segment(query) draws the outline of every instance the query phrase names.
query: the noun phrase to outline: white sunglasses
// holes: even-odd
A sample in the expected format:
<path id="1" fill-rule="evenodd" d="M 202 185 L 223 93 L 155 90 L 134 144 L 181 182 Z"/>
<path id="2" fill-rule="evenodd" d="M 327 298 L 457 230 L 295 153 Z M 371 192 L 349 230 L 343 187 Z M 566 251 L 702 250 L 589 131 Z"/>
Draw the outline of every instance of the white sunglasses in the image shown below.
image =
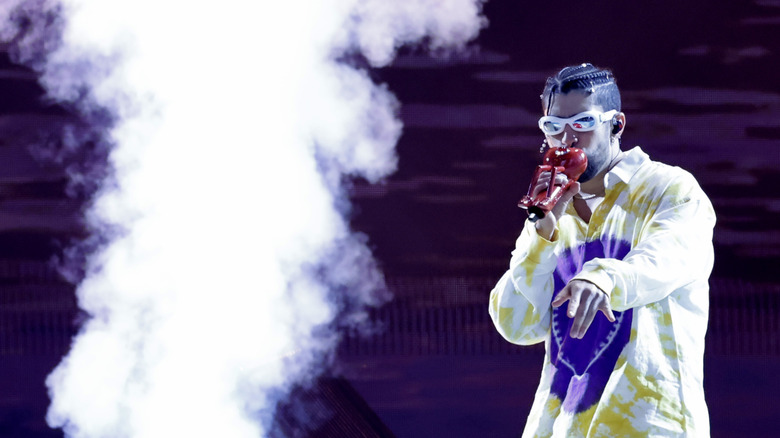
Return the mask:
<path id="1" fill-rule="evenodd" d="M 597 111 L 586 111 L 568 118 L 562 118 L 554 116 L 544 116 L 539 119 L 539 127 L 546 135 L 556 135 L 563 132 L 567 123 L 572 127 L 572 129 L 578 132 L 586 132 L 594 130 L 599 124 L 612 119 L 618 110 L 611 110 L 604 113 Z"/>

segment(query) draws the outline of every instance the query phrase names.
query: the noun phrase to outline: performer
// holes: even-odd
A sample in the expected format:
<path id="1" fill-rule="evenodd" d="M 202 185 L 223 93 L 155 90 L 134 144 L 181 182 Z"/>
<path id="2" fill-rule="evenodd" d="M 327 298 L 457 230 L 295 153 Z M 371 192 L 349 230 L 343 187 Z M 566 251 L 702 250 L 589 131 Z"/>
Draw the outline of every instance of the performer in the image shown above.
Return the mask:
<path id="1" fill-rule="evenodd" d="M 546 353 L 540 383 L 522 437 L 709 437 L 709 419 L 702 386 L 704 341 L 708 317 L 708 280 L 713 264 L 712 232 L 716 220 L 712 205 L 692 175 L 682 169 L 653 161 L 638 147 L 622 152 L 620 140 L 626 125 L 619 92 L 611 71 L 586 64 L 564 68 L 548 80 L 541 96 L 543 113 L 540 124 L 547 145 L 582 148 L 588 158 L 588 169 L 568 188 L 551 212 L 535 222 L 526 221 L 511 257 L 510 266 L 490 294 L 489 312 L 498 332 L 510 342 L 523 345 L 545 342 Z M 548 172 L 532 190 L 534 196 L 550 184 Z M 564 184 L 568 179 L 561 172 L 554 182 Z"/>

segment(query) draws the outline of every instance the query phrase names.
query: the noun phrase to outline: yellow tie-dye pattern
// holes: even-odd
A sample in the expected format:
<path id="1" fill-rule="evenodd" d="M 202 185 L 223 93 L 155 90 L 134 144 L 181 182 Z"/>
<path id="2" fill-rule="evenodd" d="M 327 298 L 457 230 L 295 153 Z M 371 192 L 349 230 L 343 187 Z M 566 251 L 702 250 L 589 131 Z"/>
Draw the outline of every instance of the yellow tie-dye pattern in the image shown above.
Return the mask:
<path id="1" fill-rule="evenodd" d="M 555 246 L 553 242 L 557 240 L 558 232 L 556 231 L 552 237 L 552 241 L 548 241 L 537 236 L 533 236 L 537 238 L 536 244 L 531 244 L 525 257 L 526 263 L 522 263 L 518 266 L 525 271 L 519 276 L 525 279 L 526 286 L 531 287 L 533 286 L 533 280 L 535 277 L 535 271 L 539 264 L 539 261 L 545 258 L 545 256 L 552 252 Z M 537 232 L 532 229 L 533 234 Z"/>
<path id="2" fill-rule="evenodd" d="M 606 403 L 602 403 L 593 417 L 588 437 L 623 437 L 676 436 L 685 433 L 685 419 L 682 413 L 682 406 L 679 399 L 679 393 L 674 387 L 651 376 L 644 375 L 631 365 L 627 364 L 622 371 L 625 378 L 621 383 L 610 395 Z"/>
<path id="3" fill-rule="evenodd" d="M 671 327 L 672 321 L 671 315 L 669 312 L 665 312 L 664 309 L 660 308 L 656 304 L 654 307 L 651 303 L 652 309 L 657 313 L 657 322 L 660 327 Z"/>
<path id="4" fill-rule="evenodd" d="M 498 318 L 502 331 L 509 334 L 512 339 L 516 339 L 520 337 L 520 331 L 537 324 L 540 322 L 540 314 L 534 311 L 534 307 L 528 306 L 521 321 L 516 320 L 517 315 L 514 308 L 508 307 L 498 307 Z"/>
<path id="5" fill-rule="evenodd" d="M 547 354 L 543 376 L 523 437 L 551 437 L 554 423 L 557 436 L 618 437 L 672 436 L 692 437 L 707 436 L 709 420 L 701 388 L 701 358 L 691 360 L 692 351 L 701 354 L 707 318 L 707 278 L 711 269 L 712 249 L 711 232 L 715 217 L 711 205 L 692 177 L 682 170 L 650 161 L 639 148 L 629 152 L 619 172 L 610 172 L 605 198 L 593 213 L 588 224 L 578 217 L 571 204 L 557 225 L 553 257 L 592 240 L 629 242 L 632 250 L 624 260 L 600 259 L 585 264 L 593 278 L 602 278 L 615 310 L 634 309 L 629 342 L 624 348 L 598 402 L 585 411 L 573 415 L 561 412 L 562 401 L 550 394 L 550 378 L 556 372 Z M 529 252 L 513 264 L 516 284 L 526 286 L 522 296 L 541 297 L 554 293 L 542 278 L 555 260 L 550 260 L 550 246 L 538 245 L 535 240 L 519 241 L 517 250 Z M 541 321 L 525 302 L 516 301 L 516 307 L 523 317 L 494 319 L 497 326 L 511 320 L 518 324 L 537 324 Z M 511 306 L 511 300 L 502 300 L 502 306 Z M 561 425 L 570 428 L 562 433 Z"/>
<path id="6" fill-rule="evenodd" d="M 517 328 L 513 325 L 514 319 L 514 308 L 508 307 L 499 307 L 499 323 L 504 333 L 510 333 L 514 332 Z"/>
<path id="7" fill-rule="evenodd" d="M 544 404 L 544 409 L 542 413 L 538 427 L 533 431 L 533 435 L 528 435 L 527 431 L 523 434 L 523 438 L 527 436 L 531 436 L 534 438 L 548 438 L 552 437 L 553 431 L 553 421 L 558 415 L 560 411 L 562 403 L 558 398 L 548 394 L 548 395 Z M 529 423 L 535 423 L 537 419 L 533 419 L 529 418 Z"/>
<path id="8" fill-rule="evenodd" d="M 591 426 L 593 417 L 595 413 L 596 409 L 598 405 L 594 405 L 587 410 L 576 415 L 572 420 L 569 436 L 572 437 L 586 437 Z"/>
<path id="9" fill-rule="evenodd" d="M 521 278 L 525 278 L 525 285 L 529 288 L 533 286 L 535 267 L 537 265 L 533 265 L 529 266 L 522 266 L 524 273 Z"/>
<path id="10" fill-rule="evenodd" d="M 668 358 L 675 361 L 678 360 L 677 344 L 674 337 L 666 334 L 661 334 L 659 338 L 660 342 L 661 342 L 663 354 Z"/>
<path id="11" fill-rule="evenodd" d="M 533 325 L 538 323 L 540 319 L 539 314 L 535 312 L 534 308 L 529 306 L 526 310 L 525 314 L 519 326 L 521 327 Z"/>
<path id="12" fill-rule="evenodd" d="M 587 235 L 587 241 L 597 240 L 603 232 L 608 224 L 606 218 L 613 208 L 619 192 L 609 191 L 602 202 L 594 211 L 588 224 Z"/>

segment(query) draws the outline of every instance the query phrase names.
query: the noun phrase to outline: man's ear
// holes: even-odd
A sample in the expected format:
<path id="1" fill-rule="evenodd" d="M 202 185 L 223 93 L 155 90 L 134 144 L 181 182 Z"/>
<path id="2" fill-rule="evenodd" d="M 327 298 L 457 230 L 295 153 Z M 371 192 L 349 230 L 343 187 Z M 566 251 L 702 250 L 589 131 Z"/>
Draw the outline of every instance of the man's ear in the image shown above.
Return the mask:
<path id="1" fill-rule="evenodd" d="M 612 135 L 620 135 L 625 127 L 626 123 L 626 118 L 624 112 L 620 112 L 614 116 L 612 120 L 612 124 L 613 126 L 611 131 Z"/>

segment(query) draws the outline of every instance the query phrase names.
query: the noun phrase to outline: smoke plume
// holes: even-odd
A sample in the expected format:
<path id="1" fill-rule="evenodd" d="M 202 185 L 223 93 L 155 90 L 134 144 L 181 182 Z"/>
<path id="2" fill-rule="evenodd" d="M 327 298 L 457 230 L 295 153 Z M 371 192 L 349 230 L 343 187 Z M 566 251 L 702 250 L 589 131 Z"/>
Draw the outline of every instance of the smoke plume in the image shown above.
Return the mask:
<path id="1" fill-rule="evenodd" d="M 424 41 L 432 49 L 457 48 L 474 38 L 485 23 L 481 13 L 482 0 L 317 0 L 188 2 L 168 0 L 8 0 L 0 7 L 1 37 L 10 42 L 13 57 L 37 70 L 50 99 L 75 109 L 85 119 L 105 122 L 104 143 L 112 145 L 108 160 L 111 176 L 101 179 L 85 219 L 95 234 L 112 233 L 107 244 L 87 258 L 86 275 L 77 290 L 79 305 L 89 315 L 67 355 L 47 379 L 51 400 L 47 421 L 71 437 L 264 436 L 276 402 L 295 383 L 315 374 L 333 351 L 341 327 L 360 323 L 363 309 L 383 302 L 383 281 L 362 236 L 352 233 L 344 216 L 348 209 L 341 183 L 357 176 L 376 182 L 396 169 L 395 145 L 402 128 L 396 116 L 399 104 L 387 87 L 374 83 L 364 69 L 343 60 L 361 57 L 376 68 L 390 63 L 399 47 Z"/>

